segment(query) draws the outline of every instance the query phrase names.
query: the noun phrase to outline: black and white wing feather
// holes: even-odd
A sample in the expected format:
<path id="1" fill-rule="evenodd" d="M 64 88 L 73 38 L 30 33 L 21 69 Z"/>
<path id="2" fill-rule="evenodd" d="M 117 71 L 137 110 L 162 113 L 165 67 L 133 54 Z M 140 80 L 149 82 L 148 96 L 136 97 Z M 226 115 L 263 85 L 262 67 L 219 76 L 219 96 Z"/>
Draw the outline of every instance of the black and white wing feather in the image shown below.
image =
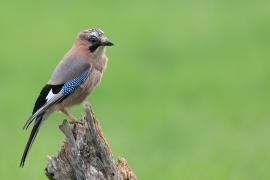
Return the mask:
<path id="1" fill-rule="evenodd" d="M 42 107 L 56 94 L 60 92 L 64 84 L 58 85 L 52 85 L 48 84 L 44 86 L 40 93 L 40 94 L 37 99 L 34 106 L 32 114 L 31 118 L 41 107 Z M 23 129 L 27 129 L 31 123 L 33 121 L 27 121 L 24 126 Z"/>
<path id="2" fill-rule="evenodd" d="M 91 69 L 87 69 L 80 74 L 78 76 L 62 85 L 47 85 L 42 89 L 47 92 L 41 93 L 35 104 L 35 106 L 32 114 L 27 121 L 24 126 L 23 129 L 27 129 L 34 119 L 39 115 L 43 113 L 47 110 L 53 105 L 61 101 L 75 91 L 75 89 L 82 84 L 89 75 L 91 73 Z M 49 91 L 47 90 L 50 89 Z M 44 95 L 47 94 L 46 96 Z"/>

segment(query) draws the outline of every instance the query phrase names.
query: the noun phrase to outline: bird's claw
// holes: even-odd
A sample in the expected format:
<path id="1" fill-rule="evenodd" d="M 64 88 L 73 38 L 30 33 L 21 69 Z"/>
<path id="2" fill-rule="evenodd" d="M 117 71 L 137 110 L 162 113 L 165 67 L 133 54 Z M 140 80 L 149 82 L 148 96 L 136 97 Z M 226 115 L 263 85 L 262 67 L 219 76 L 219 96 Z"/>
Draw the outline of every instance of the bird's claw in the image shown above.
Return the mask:
<path id="1" fill-rule="evenodd" d="M 74 124 L 83 126 L 83 122 L 79 120 L 72 120 L 71 119 L 70 124 Z"/>

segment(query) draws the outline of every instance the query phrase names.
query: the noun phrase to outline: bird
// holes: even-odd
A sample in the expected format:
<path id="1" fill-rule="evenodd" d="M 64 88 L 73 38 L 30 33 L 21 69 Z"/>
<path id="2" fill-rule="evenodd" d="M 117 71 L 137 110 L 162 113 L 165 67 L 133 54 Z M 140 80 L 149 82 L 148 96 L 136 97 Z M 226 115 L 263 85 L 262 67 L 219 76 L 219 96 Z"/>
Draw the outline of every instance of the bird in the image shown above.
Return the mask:
<path id="1" fill-rule="evenodd" d="M 42 89 L 36 101 L 31 115 L 26 122 L 23 129 L 27 129 L 33 122 L 33 126 L 21 158 L 20 167 L 24 166 L 27 155 L 36 137 L 42 122 L 49 117 L 50 114 L 56 111 L 59 111 L 63 113 L 69 118 L 70 122 L 79 122 L 76 117 L 69 113 L 69 110 L 72 106 L 80 104 L 88 97 L 93 90 L 101 81 L 103 73 L 106 68 L 108 59 L 105 52 L 106 46 L 112 46 L 114 45 L 105 35 L 101 29 L 91 28 L 86 30 L 80 31 L 77 35 L 73 44 L 69 50 L 57 65 L 52 74 L 49 80 Z"/>

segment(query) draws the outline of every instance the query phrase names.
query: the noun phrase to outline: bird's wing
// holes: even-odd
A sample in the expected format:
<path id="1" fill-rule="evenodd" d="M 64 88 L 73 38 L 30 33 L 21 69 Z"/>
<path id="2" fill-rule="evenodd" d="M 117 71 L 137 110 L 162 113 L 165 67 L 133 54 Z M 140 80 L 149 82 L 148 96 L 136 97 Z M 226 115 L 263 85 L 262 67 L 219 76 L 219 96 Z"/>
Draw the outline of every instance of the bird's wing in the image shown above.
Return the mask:
<path id="1" fill-rule="evenodd" d="M 50 79 L 48 83 L 54 85 L 63 84 L 70 80 L 71 80 L 77 76 L 78 74 L 78 72 L 82 72 L 84 70 L 88 68 L 91 68 L 88 59 L 79 57 L 79 56 L 69 52 L 64 57 L 59 63 L 56 67 L 52 74 Z"/>
<path id="2" fill-rule="evenodd" d="M 74 78 L 68 81 L 61 85 L 46 85 L 41 92 L 35 104 L 32 115 L 29 118 L 26 122 L 23 128 L 23 129 L 27 129 L 36 117 L 48 110 L 49 108 L 60 101 L 61 101 L 71 94 L 85 81 L 87 77 L 91 74 L 92 70 L 90 67 L 82 72 Z"/>
<path id="3" fill-rule="evenodd" d="M 64 84 L 55 85 L 47 84 L 46 84 L 41 91 L 40 94 L 37 99 L 34 106 L 33 110 L 32 115 L 40 108 L 54 95 L 60 92 Z"/>

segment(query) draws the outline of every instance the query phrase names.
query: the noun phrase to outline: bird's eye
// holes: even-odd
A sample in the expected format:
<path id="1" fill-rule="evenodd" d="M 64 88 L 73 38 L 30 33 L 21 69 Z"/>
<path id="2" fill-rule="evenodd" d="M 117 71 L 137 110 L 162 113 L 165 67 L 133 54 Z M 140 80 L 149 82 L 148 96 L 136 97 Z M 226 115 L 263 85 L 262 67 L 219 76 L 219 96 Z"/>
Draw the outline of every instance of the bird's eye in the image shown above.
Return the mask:
<path id="1" fill-rule="evenodd" d="M 92 43 L 93 43 L 97 42 L 97 38 L 94 36 L 90 36 L 88 40 Z"/>

